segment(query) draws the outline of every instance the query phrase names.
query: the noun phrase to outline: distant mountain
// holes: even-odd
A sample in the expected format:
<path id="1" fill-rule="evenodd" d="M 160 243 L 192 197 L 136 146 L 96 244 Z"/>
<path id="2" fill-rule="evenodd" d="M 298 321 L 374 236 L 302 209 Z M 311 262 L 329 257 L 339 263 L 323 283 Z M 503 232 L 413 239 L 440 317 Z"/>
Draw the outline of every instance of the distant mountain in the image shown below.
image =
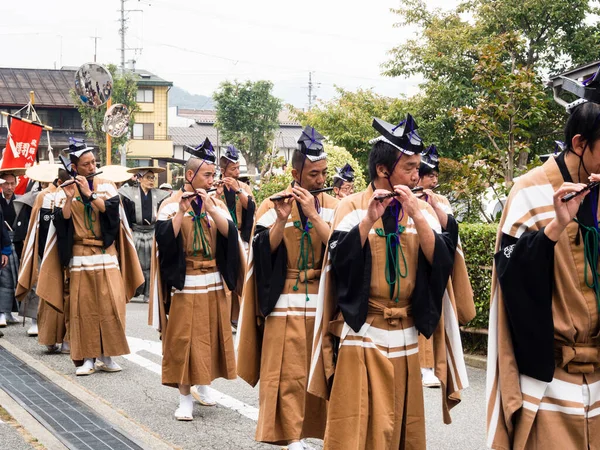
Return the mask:
<path id="1" fill-rule="evenodd" d="M 169 106 L 176 106 L 187 109 L 215 109 L 215 106 L 211 97 L 209 97 L 202 95 L 192 94 L 174 85 L 169 92 Z"/>

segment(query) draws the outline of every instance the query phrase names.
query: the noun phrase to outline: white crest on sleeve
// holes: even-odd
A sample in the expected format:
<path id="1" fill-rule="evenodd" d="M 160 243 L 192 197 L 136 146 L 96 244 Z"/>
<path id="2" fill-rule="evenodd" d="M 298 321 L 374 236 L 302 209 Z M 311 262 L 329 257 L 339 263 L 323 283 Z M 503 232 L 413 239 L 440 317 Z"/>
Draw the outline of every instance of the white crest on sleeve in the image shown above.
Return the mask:
<path id="1" fill-rule="evenodd" d="M 516 245 L 517 244 L 513 244 L 506 247 L 505 247 L 503 251 L 506 258 L 508 259 L 511 257 L 512 253 L 513 252 Z"/>

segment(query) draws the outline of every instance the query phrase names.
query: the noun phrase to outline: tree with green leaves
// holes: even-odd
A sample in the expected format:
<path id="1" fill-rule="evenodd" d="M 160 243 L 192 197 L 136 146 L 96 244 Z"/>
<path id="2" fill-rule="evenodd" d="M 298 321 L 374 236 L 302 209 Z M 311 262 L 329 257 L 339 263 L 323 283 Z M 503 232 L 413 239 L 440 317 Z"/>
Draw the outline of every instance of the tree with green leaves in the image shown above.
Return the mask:
<path id="1" fill-rule="evenodd" d="M 502 181 L 507 187 L 511 186 L 514 176 L 526 168 L 528 154 L 532 145 L 532 137 L 549 119 L 547 112 L 553 109 L 552 100 L 548 99 L 542 81 L 532 69 L 516 59 L 523 44 L 522 40 L 514 34 L 500 35 L 488 45 L 483 46 L 473 78 L 476 95 L 473 104 L 453 109 L 452 114 L 456 121 L 456 131 L 459 138 L 473 134 L 483 137 L 482 142 L 475 144 L 473 155 L 479 160 L 497 161 L 496 166 L 501 169 L 498 177 L 491 178 L 494 182 Z M 552 123 L 553 128 L 558 128 L 558 123 Z"/>
<path id="2" fill-rule="evenodd" d="M 369 89 L 359 89 L 355 93 L 336 86 L 336 95 L 332 100 L 318 103 L 309 111 L 294 110 L 294 114 L 303 126 L 310 125 L 319 131 L 331 144 L 346 148 L 365 168 L 370 147 L 369 140 L 377 136 L 377 132 L 372 128 L 372 117 L 378 117 L 390 122 L 397 123 L 406 116 L 403 100 L 382 96 Z"/>
<path id="3" fill-rule="evenodd" d="M 413 106 L 425 120 L 419 124 L 431 131 L 423 137 L 436 141 L 443 154 L 463 161 L 468 179 L 454 183 L 457 194 L 464 201 L 472 202 L 486 189 L 494 189 L 500 198 L 509 187 L 514 177 L 526 169 L 530 155 L 546 153 L 554 146 L 553 141 L 562 137 L 561 124 L 564 120 L 564 111 L 553 101 L 551 90 L 544 87 L 543 80 L 550 72 L 562 72 L 566 67 L 596 60 L 600 57 L 600 32 L 598 21 L 591 16 L 598 10 L 587 0 L 465 0 L 452 10 L 429 9 L 423 0 L 401 0 L 399 8 L 393 11 L 400 17 L 399 26 L 417 26 L 418 32 L 414 38 L 391 50 L 391 59 L 383 66 L 388 76 L 410 76 L 418 74 L 424 78 L 419 96 Z"/>
<path id="4" fill-rule="evenodd" d="M 124 148 L 131 136 L 135 119 L 135 113 L 140 110 L 136 101 L 137 87 L 137 80 L 131 72 L 119 73 L 115 65 L 111 64 L 107 67 L 113 78 L 113 86 L 111 98 L 112 104 L 124 104 L 128 109 L 130 113 L 129 132 L 118 138 L 111 138 L 111 162 L 118 161 L 117 156 L 120 148 Z M 96 108 L 89 107 L 83 104 L 73 88 L 70 93 L 73 100 L 82 118 L 83 127 L 86 131 L 88 138 L 92 140 L 98 149 L 98 154 L 102 165 L 106 165 L 106 134 L 103 128 L 104 115 L 105 115 L 107 108 L 106 104 Z"/>
<path id="5" fill-rule="evenodd" d="M 273 83 L 269 81 L 241 82 L 237 81 L 226 81 L 222 83 L 217 91 L 213 94 L 213 98 L 217 104 L 217 118 L 215 126 L 222 134 L 224 141 L 237 147 L 243 155 L 247 163 L 249 173 L 255 173 L 256 168 L 260 169 L 265 155 L 274 137 L 275 130 L 279 128 L 278 115 L 282 108 L 281 100 L 272 95 Z"/>

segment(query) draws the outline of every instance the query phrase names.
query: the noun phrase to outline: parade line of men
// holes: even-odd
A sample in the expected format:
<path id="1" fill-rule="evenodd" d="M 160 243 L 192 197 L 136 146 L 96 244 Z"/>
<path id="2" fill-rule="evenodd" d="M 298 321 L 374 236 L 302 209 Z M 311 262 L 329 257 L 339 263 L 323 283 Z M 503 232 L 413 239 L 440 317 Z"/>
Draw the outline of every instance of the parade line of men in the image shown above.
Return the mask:
<path id="1" fill-rule="evenodd" d="M 354 193 L 354 169 L 348 164 L 336 170 L 331 190 L 324 185 L 329 167 L 322 137 L 313 127 L 304 128 L 290 162 L 293 181 L 282 191 L 256 205 L 250 188 L 239 180 L 240 152 L 231 145 L 218 160 L 208 138 L 197 147 L 188 147 L 181 190 L 154 189 L 155 176 L 161 168 L 137 167 L 122 179 L 97 175 L 94 153 L 83 141 L 69 146 L 70 170 L 47 168 L 29 176 L 41 185 L 17 208 L 12 191 L 20 170 L 3 171 L 1 250 L 0 326 L 14 319 L 15 299 L 31 301 L 20 313 L 37 321 L 38 340 L 51 352 L 70 353 L 78 376 L 122 370 L 113 357 L 130 353 L 125 334 L 126 304 L 137 294 L 149 302 L 149 323 L 159 331 L 163 347 L 162 384 L 179 389 L 179 402 L 174 414 L 178 421 L 193 421 L 194 400 L 205 406 L 216 405 L 208 387 L 215 378 L 241 378 L 254 387 L 260 380 L 256 440 L 293 450 L 310 449 L 307 438 L 323 439 L 325 449 L 426 449 L 423 386 L 440 386 L 444 423 L 451 423 L 450 410 L 461 401 L 461 392 L 468 384 L 459 328 L 476 315 L 456 220 L 447 198 L 435 193 L 439 171 L 439 155 L 434 145 L 426 149 L 410 113 L 397 126 L 375 118 L 372 125 L 379 135 L 373 140 L 368 162 L 369 183 L 365 191 Z M 581 179 L 600 180 L 600 152 L 599 105 L 581 102 L 573 106 L 566 130 L 566 151 L 518 180 L 501 220 L 494 271 L 488 398 L 489 446 L 500 449 L 591 448 L 600 440 L 600 378 L 598 301 L 600 290 L 597 271 L 590 268 L 598 239 L 598 189 L 591 189 L 571 202 L 561 201 L 565 195 L 584 191 Z M 136 175 L 140 186 L 116 188 L 131 175 Z M 19 246 L 18 228 L 28 229 Z"/>

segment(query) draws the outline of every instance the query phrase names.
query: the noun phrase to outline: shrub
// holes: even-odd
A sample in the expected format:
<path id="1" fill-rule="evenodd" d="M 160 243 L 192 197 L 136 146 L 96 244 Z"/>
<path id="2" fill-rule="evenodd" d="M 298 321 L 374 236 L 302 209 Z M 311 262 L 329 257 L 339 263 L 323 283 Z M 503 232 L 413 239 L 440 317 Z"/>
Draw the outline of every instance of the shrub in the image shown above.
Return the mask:
<path id="1" fill-rule="evenodd" d="M 488 328 L 491 285 L 492 265 L 498 224 L 466 224 L 464 223 L 460 225 L 460 236 L 469 275 L 474 294 L 474 299 L 476 311 L 476 317 L 466 326 L 478 328 Z"/>

